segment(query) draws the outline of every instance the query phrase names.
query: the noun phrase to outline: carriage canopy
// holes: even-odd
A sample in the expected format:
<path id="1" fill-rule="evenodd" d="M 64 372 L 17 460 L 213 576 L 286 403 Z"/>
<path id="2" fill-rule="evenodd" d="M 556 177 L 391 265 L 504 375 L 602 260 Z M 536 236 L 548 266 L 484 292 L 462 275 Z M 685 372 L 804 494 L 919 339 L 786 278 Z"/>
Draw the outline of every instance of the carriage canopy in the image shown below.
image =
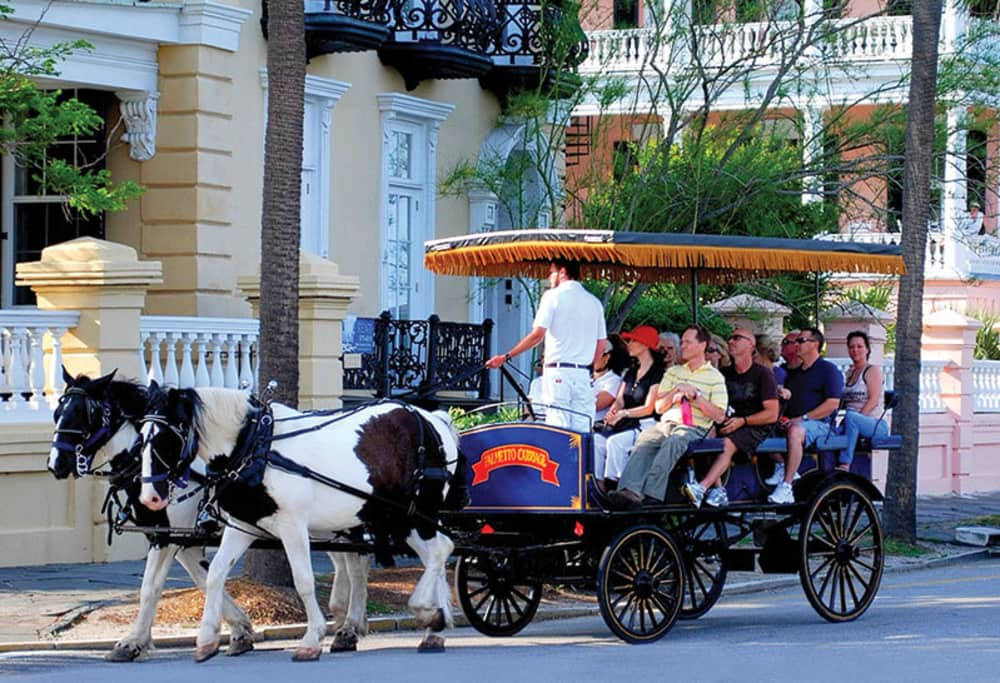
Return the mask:
<path id="1" fill-rule="evenodd" d="M 550 261 L 561 259 L 581 262 L 582 277 L 603 280 L 655 282 L 660 281 L 688 281 L 694 275 L 702 282 L 727 281 L 760 277 L 783 272 L 828 272 L 902 274 L 905 270 L 898 246 L 814 240 L 668 233 L 643 233 L 590 230 L 531 229 L 480 233 L 425 242 L 425 267 L 432 272 L 449 275 L 499 277 L 522 276 L 545 279 Z"/>

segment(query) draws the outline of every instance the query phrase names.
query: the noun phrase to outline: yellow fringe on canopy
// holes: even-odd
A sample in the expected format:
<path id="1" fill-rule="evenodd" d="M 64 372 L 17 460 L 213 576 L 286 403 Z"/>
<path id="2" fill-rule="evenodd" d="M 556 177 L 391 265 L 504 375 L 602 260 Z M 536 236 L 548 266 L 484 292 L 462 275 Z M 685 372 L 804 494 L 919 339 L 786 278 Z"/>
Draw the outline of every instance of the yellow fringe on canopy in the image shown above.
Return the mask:
<path id="1" fill-rule="evenodd" d="M 560 241 L 540 241 L 493 244 L 430 252 L 425 255 L 424 264 L 427 269 L 438 274 L 496 277 L 523 276 L 542 279 L 548 275 L 549 263 L 556 258 L 580 262 L 583 278 L 636 281 L 687 280 L 694 269 L 703 281 L 728 281 L 783 272 L 835 272 L 901 274 L 906 271 L 901 256 L 831 251 L 792 250 L 745 247 L 731 248 L 701 246 L 595 243 Z"/>

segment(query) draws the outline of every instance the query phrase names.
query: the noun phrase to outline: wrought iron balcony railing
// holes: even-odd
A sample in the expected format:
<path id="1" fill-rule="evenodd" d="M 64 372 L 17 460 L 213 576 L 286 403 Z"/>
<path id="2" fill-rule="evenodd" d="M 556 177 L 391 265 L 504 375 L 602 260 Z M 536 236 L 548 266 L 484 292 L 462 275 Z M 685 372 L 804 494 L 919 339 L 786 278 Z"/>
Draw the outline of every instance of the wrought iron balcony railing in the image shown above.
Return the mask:
<path id="1" fill-rule="evenodd" d="M 384 64 L 395 67 L 403 77 L 408 91 L 414 88 L 424 79 L 441 79 L 476 78 L 486 73 L 492 66 L 491 54 L 499 26 L 493 0 L 390 0 L 392 8 L 391 38 L 379 48 L 379 56 Z"/>
<path id="2" fill-rule="evenodd" d="M 430 397 L 440 391 L 474 391 L 481 400 L 490 396 L 489 371 L 471 372 L 476 368 L 482 368 L 490 355 L 490 339 L 493 323 L 488 318 L 482 325 L 450 322 L 443 322 L 434 314 L 427 320 L 393 320 L 387 311 L 378 318 L 359 318 L 354 321 L 354 335 L 344 337 L 344 353 L 360 353 L 361 368 L 344 370 L 343 389 L 369 391 L 377 397 L 387 397 L 423 388 L 430 389 Z"/>
<path id="3" fill-rule="evenodd" d="M 589 44 L 578 18 L 579 5 L 571 0 L 549 0 L 526 2 L 522 0 L 497 0 L 497 10 L 501 21 L 493 57 L 494 68 L 481 79 L 484 86 L 494 91 L 503 100 L 513 91 L 540 90 L 553 97 L 568 97 L 581 85 L 575 69 L 586 59 Z"/>
<path id="4" fill-rule="evenodd" d="M 383 44 L 389 36 L 392 13 L 389 0 L 304 0 L 304 25 L 307 55 L 308 59 L 324 54 L 372 50 Z M 263 0 L 261 24 L 265 39 L 267 35 L 268 10 L 267 0 Z"/>

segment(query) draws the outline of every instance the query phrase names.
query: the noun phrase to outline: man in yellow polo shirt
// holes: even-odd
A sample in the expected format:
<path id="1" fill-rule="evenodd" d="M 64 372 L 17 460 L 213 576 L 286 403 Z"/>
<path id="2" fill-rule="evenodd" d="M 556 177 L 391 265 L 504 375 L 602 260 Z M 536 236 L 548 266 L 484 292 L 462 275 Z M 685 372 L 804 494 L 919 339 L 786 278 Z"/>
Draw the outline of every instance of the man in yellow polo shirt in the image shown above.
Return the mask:
<path id="1" fill-rule="evenodd" d="M 659 386 L 659 397 L 656 404 L 656 412 L 662 415 L 659 423 L 639 435 L 619 482 L 618 489 L 608 495 L 611 506 L 620 509 L 640 507 L 645 497 L 660 501 L 665 499 L 670 472 L 686 451 L 691 442 L 705 437 L 713 423 L 724 421 L 728 398 L 724 376 L 706 360 L 705 353 L 711 338 L 709 332 L 701 326 L 693 325 L 686 328 L 682 334 L 680 353 L 682 364 L 668 368 Z"/>

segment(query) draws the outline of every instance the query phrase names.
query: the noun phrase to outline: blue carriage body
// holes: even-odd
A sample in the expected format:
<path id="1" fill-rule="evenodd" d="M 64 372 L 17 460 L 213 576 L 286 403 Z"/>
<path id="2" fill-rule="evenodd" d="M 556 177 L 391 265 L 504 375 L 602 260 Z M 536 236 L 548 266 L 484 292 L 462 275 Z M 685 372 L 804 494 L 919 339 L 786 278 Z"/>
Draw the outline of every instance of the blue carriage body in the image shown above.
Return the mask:
<path id="1" fill-rule="evenodd" d="M 466 510 L 499 512 L 512 511 L 577 511 L 586 509 L 586 480 L 592 469 L 593 438 L 591 434 L 577 432 L 540 423 L 504 423 L 481 426 L 461 433 L 460 446 L 469 463 L 467 477 L 471 500 Z"/>

